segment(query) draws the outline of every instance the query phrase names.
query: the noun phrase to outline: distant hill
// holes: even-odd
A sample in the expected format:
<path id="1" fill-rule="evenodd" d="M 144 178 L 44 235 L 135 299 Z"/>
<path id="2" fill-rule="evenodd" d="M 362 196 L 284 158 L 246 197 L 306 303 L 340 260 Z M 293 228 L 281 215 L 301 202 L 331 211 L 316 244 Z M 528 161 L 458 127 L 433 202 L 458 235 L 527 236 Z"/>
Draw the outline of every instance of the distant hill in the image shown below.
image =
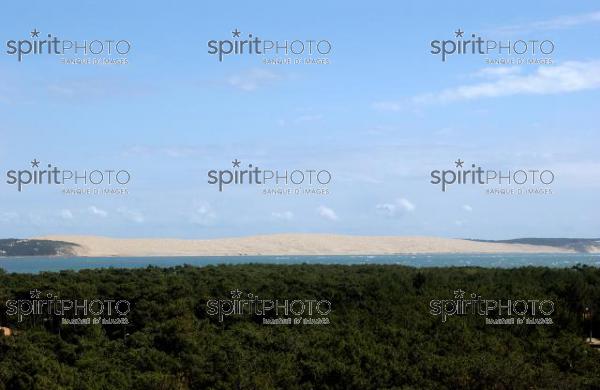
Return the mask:
<path id="1" fill-rule="evenodd" d="M 369 236 L 322 234 L 292 233 L 226 238 L 204 239 L 139 238 L 116 238 L 93 236 L 53 236 L 35 237 L 39 239 L 75 243 L 77 256 L 88 257 L 136 257 L 159 256 L 209 256 L 314 255 L 389 255 L 425 253 L 574 253 L 574 250 L 551 246 L 499 243 L 478 242 L 462 239 L 454 239 L 438 237 L 400 236 Z"/>
<path id="2" fill-rule="evenodd" d="M 11 256 L 64 256 L 73 255 L 78 245 L 72 243 L 61 241 L 42 240 L 34 239 L 0 239 L 0 257 Z"/>
<path id="3" fill-rule="evenodd" d="M 573 250 L 577 252 L 588 253 L 600 251 L 600 238 L 589 238 L 591 239 L 583 238 L 516 238 L 518 239 L 500 240 L 489 240 L 471 239 L 472 241 L 494 243 L 519 244 L 546 246 Z"/>
<path id="4" fill-rule="evenodd" d="M 273 255 L 386 255 L 424 253 L 549 253 L 600 252 L 600 239 L 538 238 L 524 238 L 504 240 L 454 239 L 435 237 L 369 236 L 352 236 L 324 234 L 274 234 L 270 235 L 215 239 L 192 240 L 154 238 L 150 239 L 113 238 L 89 236 L 50 236 L 27 239 L 0 239 L 0 256 L 82 256 L 86 257 L 125 256 L 130 257 L 153 256 L 206 256 Z"/>

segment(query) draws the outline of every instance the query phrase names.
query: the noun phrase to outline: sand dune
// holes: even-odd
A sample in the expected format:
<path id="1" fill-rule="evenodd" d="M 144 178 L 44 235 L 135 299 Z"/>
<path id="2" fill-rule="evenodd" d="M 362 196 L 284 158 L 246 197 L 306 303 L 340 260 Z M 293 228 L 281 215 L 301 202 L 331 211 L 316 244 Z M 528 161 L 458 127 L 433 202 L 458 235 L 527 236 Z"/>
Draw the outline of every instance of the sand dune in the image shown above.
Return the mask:
<path id="1" fill-rule="evenodd" d="M 40 239 L 66 241 L 80 245 L 76 250 L 76 256 L 100 257 L 117 256 L 205 256 L 213 255 L 226 256 L 249 255 L 366 255 L 389 254 L 434 253 L 573 253 L 574 251 L 550 246 L 477 242 L 467 240 L 430 237 L 362 236 L 354 236 L 323 234 L 275 234 L 247 237 L 200 240 L 192 240 L 157 238 L 124 239 L 90 236 L 54 236 L 38 237 Z"/>

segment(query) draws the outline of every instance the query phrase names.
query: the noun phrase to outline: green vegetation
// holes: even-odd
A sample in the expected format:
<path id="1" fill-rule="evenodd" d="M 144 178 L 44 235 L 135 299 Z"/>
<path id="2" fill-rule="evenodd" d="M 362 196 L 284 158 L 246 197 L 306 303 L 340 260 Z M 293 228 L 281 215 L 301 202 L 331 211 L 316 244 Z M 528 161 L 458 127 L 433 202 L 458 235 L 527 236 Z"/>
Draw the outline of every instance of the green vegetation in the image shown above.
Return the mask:
<path id="1" fill-rule="evenodd" d="M 585 267 L 569 269 L 528 268 L 512 269 L 448 268 L 419 269 L 397 266 L 277 265 L 237 265 L 198 268 L 186 266 L 166 269 L 72 271 L 34 275 L 0 273 L 0 324 L 18 330 L 14 337 L 0 337 L 0 389 L 264 389 L 384 389 L 563 389 L 600 388 L 600 352 L 584 344 L 588 326 L 580 313 L 600 301 L 600 269 Z M 6 314 L 5 301 L 18 298 L 29 299 L 29 290 L 56 291 L 62 298 L 125 299 L 132 301 L 131 325 L 65 325 L 30 317 L 21 323 Z M 543 298 L 555 301 L 554 325 L 539 326 L 527 325 L 499 326 L 485 325 L 483 317 L 472 315 L 451 317 L 445 323 L 428 312 L 431 299 L 451 299 L 458 288 L 492 299 Z M 223 323 L 206 312 L 207 299 L 228 299 L 234 289 L 256 292 L 261 297 L 279 299 L 326 299 L 333 302 L 329 325 L 263 325 L 259 317 L 248 315 L 226 317 Z M 600 323 L 596 313 L 594 323 Z"/>
<path id="2" fill-rule="evenodd" d="M 66 242 L 46 240 L 24 239 L 0 239 L 0 256 L 64 256 L 73 254 L 73 250 L 76 244 Z"/>

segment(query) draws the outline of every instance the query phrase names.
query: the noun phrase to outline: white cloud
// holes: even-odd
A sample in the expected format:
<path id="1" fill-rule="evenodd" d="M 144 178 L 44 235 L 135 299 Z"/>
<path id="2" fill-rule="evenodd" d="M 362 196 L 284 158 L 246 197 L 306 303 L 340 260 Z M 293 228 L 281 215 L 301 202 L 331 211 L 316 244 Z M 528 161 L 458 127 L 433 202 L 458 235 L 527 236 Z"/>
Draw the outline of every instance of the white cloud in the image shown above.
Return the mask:
<path id="1" fill-rule="evenodd" d="M 406 107 L 407 106 L 409 102 L 395 101 L 379 101 L 381 102 L 377 102 L 373 103 L 373 108 L 374 108 L 381 111 L 399 111 Z"/>
<path id="2" fill-rule="evenodd" d="M 332 221 L 337 221 L 339 218 L 333 209 L 329 208 L 325 206 L 319 206 L 318 211 L 319 215 L 325 219 Z"/>
<path id="3" fill-rule="evenodd" d="M 195 149 L 197 148 L 187 147 L 176 146 L 174 147 L 169 147 L 165 148 L 162 150 L 166 155 L 170 157 L 175 158 L 187 157 L 199 154 L 199 150 Z"/>
<path id="4" fill-rule="evenodd" d="M 386 203 L 382 204 L 377 204 L 376 207 L 378 213 L 388 216 L 392 217 L 396 214 L 397 206 L 394 204 L 389 203 Z"/>
<path id="5" fill-rule="evenodd" d="M 138 223 L 142 223 L 146 220 L 144 216 L 141 212 L 123 207 L 122 207 L 118 209 L 117 208 L 117 212 L 124 217 L 129 220 Z"/>
<path id="6" fill-rule="evenodd" d="M 416 207 L 413 203 L 408 200 L 404 198 L 397 198 L 393 203 L 389 203 L 377 204 L 376 207 L 377 212 L 381 214 L 389 217 L 393 217 L 404 214 L 414 211 Z"/>
<path id="7" fill-rule="evenodd" d="M 414 98 L 416 103 L 439 102 L 444 102 L 516 95 L 543 95 L 565 93 L 600 88 L 600 61 L 579 62 L 571 61 L 555 66 L 540 66 L 534 73 L 526 75 L 519 75 L 509 74 L 501 75 L 494 81 L 461 86 L 444 90 L 437 93 L 421 95 Z"/>
<path id="8" fill-rule="evenodd" d="M 282 212 L 272 212 L 271 215 L 274 219 L 284 220 L 289 221 L 293 219 L 294 218 L 294 214 L 290 211 L 286 211 Z"/>
<path id="9" fill-rule="evenodd" d="M 505 76 L 520 73 L 521 69 L 520 67 L 510 66 L 503 66 L 499 67 L 490 67 L 481 69 L 475 73 L 475 76 L 480 77 L 488 78 L 492 78 L 501 76 Z"/>
<path id="10" fill-rule="evenodd" d="M 60 216 L 61 218 L 66 220 L 70 220 L 74 218 L 73 213 L 68 209 L 64 209 L 60 211 Z"/>
<path id="11" fill-rule="evenodd" d="M 296 117 L 296 122 L 310 122 L 322 120 L 323 116 L 319 114 L 305 114 L 307 115 L 302 115 L 297 118 Z"/>
<path id="12" fill-rule="evenodd" d="M 322 114 L 317 114 L 308 112 L 310 113 L 305 113 L 298 116 L 294 118 L 279 118 L 276 122 L 277 126 L 284 127 L 295 125 L 301 125 L 307 123 L 316 122 L 320 121 L 324 118 Z"/>
<path id="13" fill-rule="evenodd" d="M 109 214 L 104 210 L 100 209 L 95 206 L 90 206 L 88 209 L 88 211 L 94 215 L 95 215 L 99 216 L 103 218 L 107 216 Z"/>
<path id="14" fill-rule="evenodd" d="M 473 208 L 469 205 L 466 204 L 462 206 L 463 210 L 467 211 L 468 212 L 472 212 L 473 210 Z"/>
<path id="15" fill-rule="evenodd" d="M 253 91 L 263 86 L 271 83 L 280 79 L 278 75 L 268 70 L 260 69 L 253 69 L 248 72 L 230 76 L 227 80 L 227 84 L 235 88 L 248 92 Z"/>
<path id="16" fill-rule="evenodd" d="M 190 221 L 194 224 L 206 226 L 210 225 L 216 218 L 216 214 L 208 203 L 200 205 L 194 209 L 190 216 Z"/>
<path id="17" fill-rule="evenodd" d="M 515 71 L 501 69 L 496 71 L 480 71 L 476 75 L 483 75 L 490 78 L 490 81 L 476 83 L 450 88 L 436 92 L 418 95 L 408 99 L 393 102 L 375 102 L 372 107 L 382 110 L 398 111 L 407 106 L 413 104 L 446 103 L 455 101 L 521 95 L 548 95 L 575 92 L 600 88 L 600 60 L 586 62 L 570 61 L 556 66 L 540 66 L 531 74 L 520 74 Z"/>
<path id="18" fill-rule="evenodd" d="M 563 29 L 591 23 L 600 23 L 600 11 L 596 11 L 588 13 L 575 15 L 565 15 L 550 19 L 542 20 L 529 23 L 507 26 L 496 29 L 496 32 L 513 34 L 537 31 L 543 31 Z"/>
<path id="19" fill-rule="evenodd" d="M 189 145 L 190 146 L 182 145 L 170 145 L 158 147 L 143 145 L 135 145 L 124 149 L 121 153 L 124 157 L 134 157 L 138 156 L 155 158 L 157 155 L 164 156 L 171 158 L 182 158 L 198 156 L 207 154 L 211 151 L 211 147 L 207 146 Z M 166 129 L 165 132 L 169 133 L 174 130 Z"/>
<path id="20" fill-rule="evenodd" d="M 54 97 L 70 99 L 76 99 L 83 95 L 88 99 L 93 98 L 130 97 L 135 97 L 144 96 L 153 92 L 153 88 L 146 85 L 132 83 L 131 80 L 107 78 L 81 78 L 83 79 L 63 80 L 59 83 L 47 84 L 47 92 Z"/>
<path id="21" fill-rule="evenodd" d="M 16 212 L 0 212 L 0 222 L 13 222 L 19 219 L 19 214 Z"/>
<path id="22" fill-rule="evenodd" d="M 28 217 L 29 223 L 30 223 L 36 226 L 40 227 L 46 224 L 47 220 L 46 216 L 41 214 L 41 213 L 33 211 L 28 212 Z"/>
<path id="23" fill-rule="evenodd" d="M 401 198 L 397 200 L 397 202 L 404 210 L 409 211 L 409 212 L 414 210 L 415 208 L 414 204 L 413 204 L 409 201 L 407 199 Z"/>

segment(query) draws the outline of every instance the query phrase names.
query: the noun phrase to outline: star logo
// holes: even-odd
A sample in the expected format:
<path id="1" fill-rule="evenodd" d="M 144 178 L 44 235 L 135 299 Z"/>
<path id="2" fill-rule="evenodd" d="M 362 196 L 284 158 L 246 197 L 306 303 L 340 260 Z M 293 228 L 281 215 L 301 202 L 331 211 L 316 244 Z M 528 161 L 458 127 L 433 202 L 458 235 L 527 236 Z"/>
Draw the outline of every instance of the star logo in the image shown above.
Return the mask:
<path id="1" fill-rule="evenodd" d="M 34 29 L 34 30 L 30 32 L 32 38 L 33 37 L 39 37 L 39 33 L 41 32 L 37 31 L 37 29 Z"/>
<path id="2" fill-rule="evenodd" d="M 232 33 L 233 35 L 233 37 L 240 37 L 241 32 L 236 28 Z"/>
<path id="3" fill-rule="evenodd" d="M 463 31 L 459 28 L 456 32 L 455 30 L 455 35 L 458 39 L 458 37 L 462 38 L 464 33 L 464 31 Z"/>
<path id="4" fill-rule="evenodd" d="M 241 291 L 238 289 L 234 290 L 232 290 L 231 293 L 233 299 L 237 299 L 241 297 L 242 291 Z"/>
<path id="5" fill-rule="evenodd" d="M 234 168 L 239 168 L 241 163 L 241 160 L 240 162 L 237 158 L 233 161 L 232 162 Z"/>
<path id="6" fill-rule="evenodd" d="M 459 158 L 458 160 L 454 162 L 457 168 L 463 168 L 464 161 L 463 161 Z"/>
<path id="7" fill-rule="evenodd" d="M 454 291 L 454 298 L 457 299 L 463 299 L 464 297 L 465 291 L 461 290 L 463 289 L 459 289 Z"/>
<path id="8" fill-rule="evenodd" d="M 35 160 L 31 161 L 32 168 L 38 168 L 40 163 L 37 159 L 33 159 Z"/>
<path id="9" fill-rule="evenodd" d="M 35 289 L 30 291 L 30 297 L 33 299 L 38 299 L 40 297 L 41 293 L 42 292 L 36 289 Z"/>

